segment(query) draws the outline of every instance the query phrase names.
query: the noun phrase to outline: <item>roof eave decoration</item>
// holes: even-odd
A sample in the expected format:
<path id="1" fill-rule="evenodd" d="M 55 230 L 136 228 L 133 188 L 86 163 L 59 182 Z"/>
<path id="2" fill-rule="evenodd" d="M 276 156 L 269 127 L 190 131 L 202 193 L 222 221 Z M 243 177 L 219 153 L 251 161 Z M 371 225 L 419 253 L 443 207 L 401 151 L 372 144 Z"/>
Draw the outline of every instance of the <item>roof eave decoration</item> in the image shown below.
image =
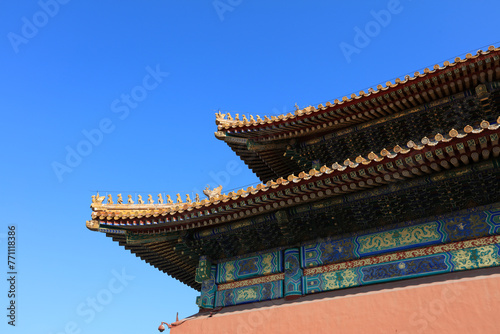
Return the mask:
<path id="1" fill-rule="evenodd" d="M 320 116 L 326 112 L 330 112 L 333 110 L 339 110 L 342 106 L 354 101 L 367 98 L 372 98 L 379 94 L 388 90 L 394 91 L 402 88 L 407 84 L 430 75 L 436 74 L 443 71 L 463 63 L 475 61 L 479 57 L 491 54 L 500 51 L 500 49 L 490 45 L 487 51 L 480 50 L 474 55 L 469 53 L 462 59 L 457 56 L 453 62 L 445 61 L 441 67 L 439 64 L 434 65 L 432 69 L 425 68 L 423 73 L 415 72 L 413 76 L 408 75 L 402 80 L 397 78 L 393 84 L 391 81 L 386 82 L 385 87 L 379 84 L 376 90 L 371 88 L 367 92 L 361 91 L 357 94 L 353 93 L 350 97 L 344 96 L 341 100 L 335 99 L 333 103 L 329 102 L 316 106 L 311 106 L 301 109 L 297 107 L 294 113 L 283 114 L 278 116 L 264 117 L 250 115 L 248 119 L 245 115 L 234 114 L 234 118 L 229 112 L 224 114 L 220 112 L 216 113 L 216 124 L 218 127 L 216 134 L 217 139 L 224 139 L 226 133 L 248 132 L 257 131 L 263 127 L 274 126 L 279 127 L 291 123 L 299 123 L 310 116 Z"/>
<path id="2" fill-rule="evenodd" d="M 94 231 L 98 231 L 99 227 L 99 221 L 93 220 L 89 220 L 91 221 L 86 221 L 86 226 L 89 230 Z"/>
<path id="3" fill-rule="evenodd" d="M 204 192 L 210 199 L 199 200 L 199 196 L 192 202 L 188 195 L 184 203 L 177 193 L 177 204 L 173 202 L 167 194 L 168 202 L 164 204 L 161 193 L 158 197 L 160 202 L 154 203 L 152 196 L 148 194 L 148 203 L 144 203 L 140 194 L 136 204 L 129 194 L 127 203 L 123 203 L 119 193 L 117 204 L 109 194 L 104 204 L 104 196 L 96 195 L 92 197 L 92 219 L 85 224 L 90 230 L 111 233 L 109 229 L 115 227 L 155 233 L 159 231 L 172 232 L 201 227 L 213 224 L 225 223 L 230 221 L 276 209 L 276 204 L 283 202 L 285 206 L 295 205 L 298 200 L 308 201 L 315 198 L 314 192 L 320 192 L 327 197 L 364 189 L 391 182 L 461 166 L 500 155 L 499 137 L 500 127 L 500 116 L 496 124 L 483 120 L 477 128 L 467 124 L 462 130 L 451 129 L 447 134 L 436 134 L 433 138 L 424 137 L 419 142 L 410 141 L 405 145 L 397 145 L 391 149 L 382 149 L 379 153 L 371 152 L 364 156 L 360 155 L 352 161 L 348 159 L 342 162 L 304 172 L 289 175 L 286 179 L 280 178 L 226 194 L 221 194 L 222 186 L 212 190 L 207 188 Z"/>

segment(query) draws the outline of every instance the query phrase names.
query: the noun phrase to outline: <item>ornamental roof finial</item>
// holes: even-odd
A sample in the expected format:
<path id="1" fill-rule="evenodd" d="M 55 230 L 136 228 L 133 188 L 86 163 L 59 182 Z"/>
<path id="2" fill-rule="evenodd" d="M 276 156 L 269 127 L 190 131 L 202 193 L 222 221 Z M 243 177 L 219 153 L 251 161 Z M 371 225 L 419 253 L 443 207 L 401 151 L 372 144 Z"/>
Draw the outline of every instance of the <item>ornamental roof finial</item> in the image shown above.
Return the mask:
<path id="1" fill-rule="evenodd" d="M 141 195 L 138 195 L 138 204 L 144 204 L 144 202 Z"/>
<path id="2" fill-rule="evenodd" d="M 96 195 L 92 195 L 92 203 L 95 204 L 102 204 L 102 203 L 105 198 L 105 196 L 100 196 L 99 193 L 98 191 Z"/>
<path id="3" fill-rule="evenodd" d="M 208 186 L 203 190 L 203 193 L 209 198 L 207 199 L 212 199 L 217 197 L 221 195 L 222 185 L 220 185 L 217 187 L 211 190 L 210 189 L 210 185 L 206 185 Z"/>
<path id="4" fill-rule="evenodd" d="M 176 195 L 176 203 L 183 203 L 183 202 L 179 193 Z"/>

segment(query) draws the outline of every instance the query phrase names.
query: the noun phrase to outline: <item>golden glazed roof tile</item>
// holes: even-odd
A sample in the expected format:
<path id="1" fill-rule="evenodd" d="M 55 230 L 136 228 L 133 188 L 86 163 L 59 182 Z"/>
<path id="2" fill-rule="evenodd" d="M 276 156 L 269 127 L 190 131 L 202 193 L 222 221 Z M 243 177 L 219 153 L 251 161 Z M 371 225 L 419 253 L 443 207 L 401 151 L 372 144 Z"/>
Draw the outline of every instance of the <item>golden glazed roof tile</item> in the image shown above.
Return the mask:
<path id="1" fill-rule="evenodd" d="M 286 179 L 281 178 L 242 189 L 225 194 L 217 194 L 209 199 L 205 199 L 198 202 L 184 203 L 147 203 L 129 203 L 115 204 L 110 194 L 104 204 L 104 196 L 92 195 L 92 220 L 86 224 L 91 231 L 96 229 L 97 218 L 102 221 L 111 220 L 125 220 L 156 217 L 168 215 L 174 219 L 184 221 L 183 214 L 196 215 L 193 211 L 201 210 L 196 217 L 206 216 L 206 210 L 220 209 L 220 204 L 228 205 L 244 199 L 251 195 L 264 195 L 269 191 L 292 184 L 304 184 L 311 179 L 319 178 L 324 174 L 338 173 L 338 176 L 346 175 L 353 171 L 357 171 L 359 166 L 369 166 L 383 162 L 388 163 L 399 157 L 411 157 L 412 151 L 419 151 L 426 147 L 430 149 L 436 146 L 441 142 L 450 142 L 460 140 L 465 137 L 474 136 L 485 131 L 497 131 L 500 127 L 500 116 L 493 125 L 483 120 L 478 128 L 468 125 L 464 128 L 462 133 L 453 128 L 445 135 L 437 134 L 431 139 L 424 137 L 417 143 L 410 141 L 405 145 L 397 145 L 390 149 L 382 149 L 379 154 L 371 152 L 366 156 L 360 155 L 353 161 L 346 159 L 343 164 L 335 163 L 330 166 L 323 165 L 319 170 L 313 169 L 301 172 L 298 176 L 291 174 Z M 486 140 L 490 140 L 496 153 L 498 154 L 498 134 L 494 132 L 486 136 Z M 234 213 L 220 217 L 222 221 L 233 219 Z M 470 145 L 476 145 L 474 140 L 480 137 L 472 137 Z M 234 210 L 242 210 L 236 206 Z M 251 208 L 253 213 L 256 208 Z M 213 214 L 208 210 L 208 215 Z M 261 212 L 260 208 L 256 212 Z M 219 221 L 219 217 L 214 220 Z"/>
<path id="2" fill-rule="evenodd" d="M 301 116 L 307 116 L 333 107 L 342 105 L 364 97 L 375 96 L 389 89 L 404 85 L 407 83 L 450 68 L 462 63 L 469 62 L 483 55 L 487 55 L 494 52 L 500 51 L 500 49 L 490 45 L 486 51 L 480 50 L 474 55 L 468 53 L 464 58 L 456 57 L 453 62 L 445 61 L 441 67 L 439 64 L 434 65 L 433 69 L 425 68 L 423 73 L 415 72 L 413 76 L 407 75 L 403 79 L 396 78 L 394 83 L 387 81 L 385 87 L 379 84 L 376 90 L 371 88 L 367 92 L 361 91 L 357 94 L 353 93 L 349 97 L 345 96 L 340 99 L 336 99 L 332 102 L 326 102 L 325 105 L 319 103 L 318 107 L 311 106 L 301 109 L 297 108 L 293 114 L 289 113 L 285 115 L 273 116 L 269 119 L 266 115 L 263 120 L 260 116 L 255 116 L 251 115 L 248 120 L 244 115 L 241 121 L 238 113 L 233 119 L 230 113 L 216 113 L 216 123 L 218 126 L 218 130 L 214 135 L 219 139 L 223 139 L 227 130 L 236 129 L 244 127 L 255 127 L 261 125 L 269 125 L 285 121 L 294 119 Z M 351 118 L 355 118 L 354 114 Z"/>

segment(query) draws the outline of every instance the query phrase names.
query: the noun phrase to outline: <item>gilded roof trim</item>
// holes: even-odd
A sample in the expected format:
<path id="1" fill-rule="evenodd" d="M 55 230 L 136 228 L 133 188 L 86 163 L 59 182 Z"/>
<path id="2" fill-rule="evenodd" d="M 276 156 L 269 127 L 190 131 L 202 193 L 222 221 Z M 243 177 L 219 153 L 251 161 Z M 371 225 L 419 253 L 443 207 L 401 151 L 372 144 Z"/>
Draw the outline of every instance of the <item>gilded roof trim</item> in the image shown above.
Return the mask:
<path id="1" fill-rule="evenodd" d="M 405 146 L 396 145 L 391 150 L 383 149 L 379 153 L 371 152 L 364 156 L 360 155 L 353 161 L 347 159 L 340 163 L 335 163 L 330 166 L 322 166 L 319 171 L 314 169 L 307 172 L 303 171 L 297 175 L 292 174 L 286 178 L 280 178 L 226 194 L 221 194 L 217 196 L 197 202 L 185 203 L 157 204 L 152 203 L 146 204 L 115 204 L 108 196 L 108 202 L 104 204 L 104 196 L 93 196 L 92 211 L 92 220 L 87 222 L 87 227 L 94 231 L 99 230 L 99 222 L 123 221 L 137 221 L 137 224 L 129 223 L 122 226 L 144 226 L 159 227 L 155 221 L 168 222 L 167 229 L 173 231 L 199 227 L 207 225 L 207 220 L 213 217 L 216 222 L 224 222 L 234 219 L 241 219 L 241 214 L 246 210 L 254 214 L 259 214 L 264 210 L 262 205 L 277 200 L 265 195 L 280 187 L 284 190 L 294 188 L 298 194 L 302 194 L 301 187 L 308 184 L 311 179 L 318 178 L 324 175 L 335 174 L 340 180 L 352 178 L 356 180 L 366 180 L 370 175 L 360 173 L 360 168 L 377 167 L 377 171 L 388 172 L 400 172 L 397 177 L 404 177 L 404 169 L 397 165 L 397 160 L 411 159 L 403 163 L 413 166 L 433 165 L 435 160 L 445 161 L 440 165 L 448 169 L 454 163 L 452 155 L 445 150 L 455 144 L 455 153 L 460 154 L 467 153 L 474 161 L 479 158 L 479 154 L 491 154 L 483 151 L 488 147 L 497 155 L 500 151 L 498 144 L 498 135 L 500 131 L 500 116 L 493 125 L 483 119 L 478 128 L 468 125 L 461 130 L 452 129 L 446 134 L 437 134 L 432 138 L 424 137 L 419 142 L 409 141 Z M 429 161 L 417 162 L 413 160 L 415 154 L 419 154 Z M 245 200 L 250 197 L 246 207 L 240 207 L 237 202 Z M 360 187 L 352 182 L 354 188 L 343 189 L 350 192 Z M 392 167 L 393 171 L 384 170 L 388 165 Z M 489 131 L 483 137 L 479 136 L 485 131 Z M 470 145 L 467 150 L 465 145 Z M 194 217 L 193 223 L 189 222 Z"/>
<path id="2" fill-rule="evenodd" d="M 474 55 L 468 53 L 464 58 L 456 57 L 453 62 L 445 61 L 441 67 L 439 64 L 434 65 L 432 69 L 425 68 L 423 73 L 415 72 L 413 76 L 407 75 L 404 80 L 397 78 L 394 83 L 387 81 L 385 87 L 379 84 L 376 90 L 370 88 L 368 92 L 361 91 L 357 94 L 353 93 L 349 97 L 345 96 L 341 99 L 335 99 L 333 103 L 329 102 L 316 106 L 311 106 L 301 109 L 297 108 L 293 114 L 291 113 L 268 117 L 265 115 L 263 120 L 259 115 L 254 118 L 253 114 L 248 118 L 244 115 L 240 118 L 239 114 L 235 114 L 233 118 L 230 113 L 223 114 L 219 112 L 216 115 L 216 123 L 218 126 L 218 130 L 215 134 L 216 138 L 224 140 L 226 132 L 235 131 L 259 131 L 259 126 L 266 125 L 274 125 L 278 126 L 278 123 L 285 123 L 288 121 L 292 122 L 302 116 L 321 115 L 323 111 L 333 108 L 341 109 L 341 106 L 357 100 L 370 97 L 375 98 L 379 94 L 393 88 L 396 89 L 404 85 L 417 79 L 421 79 L 427 76 L 441 72 L 463 63 L 475 61 L 478 57 L 500 51 L 500 47 L 489 46 L 487 51 L 480 50 Z"/>

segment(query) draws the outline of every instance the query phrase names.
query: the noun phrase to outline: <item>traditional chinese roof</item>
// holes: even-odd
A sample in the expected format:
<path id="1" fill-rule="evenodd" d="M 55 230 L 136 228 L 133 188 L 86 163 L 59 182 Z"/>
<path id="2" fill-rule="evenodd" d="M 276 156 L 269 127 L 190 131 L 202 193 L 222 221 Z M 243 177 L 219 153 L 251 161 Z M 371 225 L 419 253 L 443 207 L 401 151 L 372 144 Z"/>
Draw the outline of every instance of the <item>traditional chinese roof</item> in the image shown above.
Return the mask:
<path id="1" fill-rule="evenodd" d="M 500 155 L 498 140 L 500 125 L 500 116 L 494 124 L 484 120 L 477 126 L 468 125 L 461 129 L 450 129 L 446 133 L 408 143 L 358 157 L 353 161 L 347 160 L 271 181 L 197 202 L 161 204 L 154 203 L 151 195 L 149 202 L 118 204 L 104 201 L 104 197 L 95 196 L 92 205 L 92 220 L 87 222 L 87 227 L 92 230 L 103 232 L 147 262 L 198 290 L 200 285 L 193 280 L 199 255 L 209 255 L 215 260 L 257 250 L 258 247 L 275 247 L 283 244 L 301 242 L 313 236 L 354 231 L 358 227 L 349 224 L 357 222 L 357 218 L 348 216 L 351 222 L 341 218 L 338 223 L 319 228 L 301 220 L 301 213 L 308 212 L 307 220 L 332 221 L 331 211 L 338 215 L 342 210 L 335 207 L 347 202 L 350 206 L 346 214 L 352 215 L 355 201 L 368 201 L 362 205 L 366 213 L 370 213 L 370 199 L 399 191 L 395 201 L 386 212 L 378 212 L 378 216 L 392 223 L 409 219 L 414 211 L 420 213 L 422 206 L 415 208 L 406 198 L 404 192 L 416 187 L 423 196 L 413 195 L 417 202 L 425 201 L 432 193 L 439 193 L 446 189 L 452 192 L 454 185 L 448 180 L 470 175 L 475 179 L 457 181 L 454 186 L 458 189 L 467 186 L 480 195 L 476 200 L 476 204 L 487 204 L 500 200 L 500 191 L 496 190 L 498 183 L 488 172 L 498 173 L 498 163 L 495 159 Z M 430 203 L 429 209 L 440 212 L 436 205 L 449 210 L 466 206 L 471 195 L 457 196 L 443 195 L 452 198 Z M 492 185 L 481 185 L 478 178 L 490 178 Z M 405 213 L 397 214 L 397 207 L 410 206 Z M 481 195 L 481 186 L 486 190 Z M 359 221 L 368 220 L 363 216 Z"/>
<path id="2" fill-rule="evenodd" d="M 500 130 L 500 48 L 491 48 L 435 67 L 371 91 L 314 107 L 298 109 L 292 114 L 262 120 L 258 117 L 249 119 L 218 115 L 216 136 L 226 142 L 262 180 L 260 184 L 228 193 L 211 193 L 208 200 L 186 198 L 185 203 L 178 194 L 175 204 L 169 196 L 164 200 L 160 194 L 156 202 L 150 194 L 145 202 L 141 196 L 124 201 L 120 193 L 119 198 L 92 196 L 92 218 L 86 224 L 90 230 L 102 232 L 143 260 L 193 288 L 200 289 L 200 284 L 194 281 L 200 255 L 207 256 L 213 263 L 246 254 L 282 247 L 289 247 L 320 238 L 343 235 L 400 224 L 413 224 L 415 220 L 430 216 L 437 216 L 463 209 L 500 202 L 500 147 L 498 142 Z"/>
<path id="3" fill-rule="evenodd" d="M 494 125 L 484 120 L 477 129 L 469 125 L 462 130 L 451 129 L 446 135 L 438 134 L 433 138 L 423 137 L 419 144 L 409 141 L 405 147 L 397 145 L 390 150 L 384 149 L 377 153 L 372 152 L 365 157 L 360 155 L 354 161 L 348 160 L 328 166 L 322 166 L 319 171 L 315 169 L 275 180 L 235 191 L 198 202 L 162 204 L 149 203 L 123 204 L 105 203 L 103 197 L 101 202 L 94 202 L 91 206 L 93 210 L 92 217 L 97 220 L 103 220 L 111 222 L 121 220 L 119 225 L 126 226 L 123 220 L 130 220 L 129 227 L 142 226 L 133 219 L 154 222 L 163 221 L 171 223 L 168 232 L 177 227 L 200 227 L 201 224 L 192 225 L 189 221 L 202 221 L 208 224 L 207 217 L 213 218 L 221 216 L 222 222 L 225 215 L 228 221 L 233 219 L 232 215 L 222 214 L 224 206 L 232 206 L 230 212 L 246 206 L 237 203 L 268 195 L 270 203 L 274 193 L 313 182 L 332 178 L 339 181 L 316 188 L 323 189 L 333 188 L 328 194 L 359 190 L 365 186 L 370 187 L 385 184 L 393 179 L 402 179 L 459 166 L 490 157 L 499 155 L 498 137 L 500 125 L 500 116 Z M 304 189 L 302 193 L 311 193 L 314 189 Z M 356 180 L 360 181 L 355 187 Z"/>
<path id="4" fill-rule="evenodd" d="M 217 138 L 226 142 L 257 175 L 264 182 L 291 174 L 301 170 L 301 166 L 287 156 L 287 149 L 298 141 L 305 141 L 346 129 L 354 129 L 361 124 L 388 117 L 422 105 L 428 104 L 464 91 L 472 90 L 481 83 L 496 81 L 500 80 L 500 49 L 490 45 L 487 51 L 479 50 L 476 55 L 468 54 L 463 58 L 457 57 L 453 62 L 445 61 L 442 66 L 437 63 L 432 69 L 426 68 L 423 73 L 415 72 L 413 76 L 407 76 L 402 80 L 398 78 L 394 83 L 388 81 L 385 86 L 380 85 L 366 92 L 362 91 L 327 103 L 296 110 L 285 115 L 268 117 L 235 115 L 216 113 L 216 122 L 218 130 L 215 134 Z"/>

